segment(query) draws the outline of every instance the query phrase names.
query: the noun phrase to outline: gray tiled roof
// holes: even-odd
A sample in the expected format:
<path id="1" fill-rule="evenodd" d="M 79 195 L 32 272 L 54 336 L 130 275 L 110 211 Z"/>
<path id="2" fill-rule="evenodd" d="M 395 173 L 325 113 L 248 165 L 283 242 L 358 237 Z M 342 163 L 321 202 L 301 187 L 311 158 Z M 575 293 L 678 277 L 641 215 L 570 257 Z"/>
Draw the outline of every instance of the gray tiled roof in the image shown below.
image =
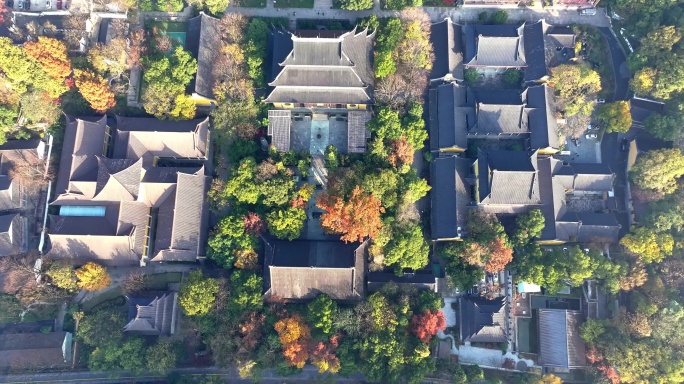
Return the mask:
<path id="1" fill-rule="evenodd" d="M 453 83 L 448 83 L 431 90 L 429 95 L 430 133 L 431 150 L 443 149 L 456 147 L 463 148 L 467 148 L 467 131 L 476 124 L 475 103 L 475 98 L 473 93 L 466 87 Z"/>
<path id="2" fill-rule="evenodd" d="M 583 320 L 583 316 L 581 312 L 577 311 L 550 309 L 538 309 L 539 329 L 539 352 L 542 367 L 567 369 L 578 368 L 586 367 L 585 346 L 580 336 L 579 327 Z"/>
<path id="3" fill-rule="evenodd" d="M 477 113 L 477 126 L 470 131 L 482 134 L 516 134 L 528 132 L 527 119 L 527 112 L 524 105 L 503 105 L 485 104 L 479 103 Z"/>
<path id="4" fill-rule="evenodd" d="M 522 205 L 526 206 L 535 205 L 542 205 L 539 191 L 539 180 L 537 172 L 537 157 L 536 152 L 531 153 L 522 151 L 480 151 L 478 155 L 479 193 L 480 205 Z"/>
<path id="5" fill-rule="evenodd" d="M 462 296 L 459 301 L 460 313 L 459 323 L 461 340 L 464 342 L 482 342 L 489 343 L 506 342 L 507 339 L 505 319 L 506 301 L 505 297 L 501 297 L 491 300 L 479 297 L 466 296 Z"/>
<path id="6" fill-rule="evenodd" d="M 557 223 L 562 228 L 563 232 L 559 232 L 557 236 L 560 240 L 583 242 L 616 243 L 619 239 L 619 232 L 621 227 L 613 213 L 574 212 L 566 212 L 563 216 L 558 218 Z"/>
<path id="7" fill-rule="evenodd" d="M 351 301 L 360 300 L 364 294 L 365 249 L 368 242 L 360 243 L 344 243 L 340 241 L 285 241 L 276 240 L 266 243 L 265 270 L 267 290 L 266 296 L 299 300 L 312 298 L 322 292 L 334 299 Z"/>
<path id="8" fill-rule="evenodd" d="M 193 261 L 204 252 L 202 243 L 207 224 L 204 199 L 207 187 L 203 160 L 208 149 L 209 127 L 208 119 L 185 122 L 161 122 L 155 119 L 118 117 L 114 154 L 110 159 L 101 154 L 103 143 L 99 143 L 99 152 L 92 150 L 84 155 L 82 163 L 93 162 L 95 167 L 85 180 L 70 180 L 67 173 L 67 184 L 73 192 L 59 194 L 51 205 L 106 206 L 104 217 L 50 216 L 50 255 L 56 257 L 69 257 L 100 260 L 112 264 L 138 264 L 143 255 L 147 240 L 148 224 L 153 232 L 148 239 L 155 239 L 144 255 L 158 261 Z M 80 120 L 68 126 L 64 153 L 82 147 L 92 139 L 84 138 L 83 131 L 87 122 Z M 154 162 L 155 156 L 178 156 L 177 160 L 196 163 L 198 167 L 162 167 L 173 162 L 167 159 L 163 165 Z"/>
<path id="9" fill-rule="evenodd" d="M 0 334 L 0 367 L 16 369 L 25 368 L 47 368 L 67 365 L 67 360 L 70 361 L 69 353 L 71 349 L 71 333 L 65 332 L 51 332 L 47 333 L 33 332 L 26 333 Z M 64 355 L 63 347 L 66 347 L 67 356 Z"/>
<path id="10" fill-rule="evenodd" d="M 525 57 L 527 66 L 524 72 L 524 80 L 527 82 L 539 80 L 547 76 L 545 41 L 544 37 L 548 26 L 543 20 L 524 26 L 524 43 Z"/>
<path id="11" fill-rule="evenodd" d="M 608 164 L 580 163 L 563 163 L 554 159 L 554 178 L 560 182 L 566 190 L 605 192 L 612 190 L 615 177 Z"/>
<path id="12" fill-rule="evenodd" d="M 287 103 L 321 103 L 344 104 L 365 104 L 371 102 L 372 100 L 369 94 L 369 89 L 364 87 L 352 87 L 348 88 L 336 87 L 319 87 L 279 86 L 270 93 L 265 102 L 274 103 L 278 102 Z"/>
<path id="13" fill-rule="evenodd" d="M 529 87 L 525 90 L 524 94 L 529 112 L 530 145 L 533 149 L 537 149 L 550 147 L 555 148 L 559 147 L 558 131 L 555 114 L 555 98 L 553 94 L 553 90 L 545 84 L 537 86 Z"/>
<path id="14" fill-rule="evenodd" d="M 193 80 L 189 88 L 194 92 L 202 96 L 210 98 L 214 98 L 213 89 L 215 81 L 213 73 L 214 64 L 219 57 L 221 48 L 220 20 L 204 13 L 200 11 L 200 15 L 190 19 L 186 22 L 188 27 L 186 38 L 186 47 L 197 61 L 197 71 Z"/>
<path id="15" fill-rule="evenodd" d="M 436 284 L 436 278 L 432 271 L 418 271 L 415 273 L 407 273 L 402 276 L 398 276 L 392 272 L 371 272 L 367 274 L 368 288 L 368 292 L 374 292 L 378 290 L 387 283 L 392 282 L 398 284 L 407 284 L 420 289 L 435 290 Z"/>
<path id="16" fill-rule="evenodd" d="M 450 239 L 460 237 L 458 227 L 465 229 L 466 206 L 471 203 L 470 186 L 466 184 L 465 179 L 470 173 L 470 168 L 472 161 L 453 156 L 436 158 L 431 164 L 431 206 L 431 239 Z"/>
<path id="17" fill-rule="evenodd" d="M 290 34 L 290 43 L 284 42 L 287 32 L 280 30 L 272 31 L 270 42 L 274 59 L 281 56 L 285 48 L 293 47 L 288 55 L 280 62 L 272 62 L 271 73 L 275 75 L 270 85 L 275 87 L 264 101 L 271 103 L 280 102 L 289 103 L 366 104 L 372 102 L 374 75 L 372 65 L 372 51 L 374 35 L 365 30 L 360 32 L 355 29 L 336 37 L 300 37 Z M 277 66 L 284 67 L 280 71 Z"/>
<path id="18" fill-rule="evenodd" d="M 177 308 L 177 294 L 174 292 L 164 294 L 160 297 L 156 297 L 152 300 L 139 299 L 135 298 L 131 299 L 133 310 L 134 316 L 129 319 L 129 323 L 124 327 L 123 331 L 141 335 L 172 335 L 175 331 Z"/>
<path id="19" fill-rule="evenodd" d="M 103 155 L 103 149 L 105 141 L 106 116 L 102 116 L 97 122 L 92 122 L 74 117 L 69 116 L 65 127 L 62 151 L 59 171 L 57 176 L 55 193 L 60 194 L 66 192 L 69 185 L 69 181 L 76 180 L 87 180 L 94 179 L 97 174 L 97 163 L 96 156 Z"/>
<path id="20" fill-rule="evenodd" d="M 463 59 L 462 30 L 461 26 L 453 23 L 449 17 L 444 20 L 431 25 L 430 39 L 435 57 L 433 61 L 433 65 L 430 77 L 432 79 L 439 79 L 451 74 L 455 80 L 463 80 Z"/>
<path id="21" fill-rule="evenodd" d="M 521 37 L 493 37 L 480 35 L 477 39 L 477 51 L 475 57 L 467 63 L 468 66 L 477 67 L 495 67 L 518 68 L 527 66 L 523 46 L 523 42 Z"/>

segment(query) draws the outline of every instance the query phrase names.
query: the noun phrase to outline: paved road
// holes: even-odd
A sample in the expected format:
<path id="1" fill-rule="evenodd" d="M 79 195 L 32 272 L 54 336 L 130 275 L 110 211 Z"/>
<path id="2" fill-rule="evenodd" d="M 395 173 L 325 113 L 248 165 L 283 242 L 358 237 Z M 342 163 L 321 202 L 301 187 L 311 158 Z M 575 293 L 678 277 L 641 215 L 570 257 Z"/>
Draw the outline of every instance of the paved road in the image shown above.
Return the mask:
<path id="1" fill-rule="evenodd" d="M 109 373 L 95 373 L 87 371 L 79 372 L 47 373 L 41 373 L 22 375 L 10 375 L 0 376 L 0 383 L 5 384 L 34 383 L 83 383 L 96 384 L 129 383 L 164 382 L 167 376 L 153 373 L 147 374 L 134 375 L 123 371 L 116 376 Z M 260 383 L 271 384 L 319 383 L 321 378 L 327 376 L 318 373 L 318 369 L 313 366 L 305 366 L 302 373 L 286 377 L 279 377 L 272 371 L 263 372 Z M 250 384 L 255 382 L 249 379 L 240 379 L 236 369 L 200 368 L 185 368 L 172 371 L 181 375 L 202 376 L 217 376 L 223 379 L 226 383 L 235 384 Z M 335 383 L 356 384 L 365 383 L 361 376 L 357 375 L 350 378 L 335 376 Z"/>
<path id="2" fill-rule="evenodd" d="M 281 9 L 274 6 L 273 0 L 267 0 L 267 6 L 263 8 L 248 8 L 229 6 L 226 12 L 239 13 L 249 16 L 276 17 L 286 17 L 290 19 L 290 26 L 295 27 L 297 19 L 326 19 L 349 20 L 353 22 L 357 19 L 367 17 L 373 14 L 382 17 L 400 16 L 401 12 L 395 11 L 381 10 L 379 0 L 374 0 L 374 9 L 364 11 L 349 11 L 338 9 L 332 9 L 332 0 L 314 0 L 314 7 L 310 9 L 298 8 Z M 586 24 L 598 27 L 608 27 L 610 22 L 603 9 L 599 9 L 596 15 L 590 16 L 580 16 L 576 10 L 559 10 L 541 7 L 541 1 L 536 7 L 504 9 L 509 13 L 508 21 L 523 21 L 534 22 L 544 18 L 549 24 Z M 432 21 L 440 21 L 447 17 L 451 17 L 454 22 L 460 23 L 477 21 L 480 13 L 484 11 L 491 13 L 502 8 L 483 8 L 421 7 L 429 15 Z"/>
<path id="3" fill-rule="evenodd" d="M 620 147 L 620 143 L 622 139 L 622 135 L 617 133 L 604 134 L 601 145 L 602 161 L 610 166 L 611 170 L 616 174 L 616 178 L 614 187 L 617 210 L 616 216 L 619 223 L 621 224 L 620 237 L 624 236 L 629 231 L 629 207 L 626 194 L 627 180 L 626 168 L 627 164 L 627 151 L 621 151 Z"/>
<path id="4" fill-rule="evenodd" d="M 620 100 L 628 100 L 630 97 L 629 83 L 630 75 L 627 65 L 625 53 L 620 43 L 610 27 L 599 27 L 598 29 L 606 39 L 610 51 L 613 64 L 613 70 L 615 77 L 615 91 L 613 101 Z"/>

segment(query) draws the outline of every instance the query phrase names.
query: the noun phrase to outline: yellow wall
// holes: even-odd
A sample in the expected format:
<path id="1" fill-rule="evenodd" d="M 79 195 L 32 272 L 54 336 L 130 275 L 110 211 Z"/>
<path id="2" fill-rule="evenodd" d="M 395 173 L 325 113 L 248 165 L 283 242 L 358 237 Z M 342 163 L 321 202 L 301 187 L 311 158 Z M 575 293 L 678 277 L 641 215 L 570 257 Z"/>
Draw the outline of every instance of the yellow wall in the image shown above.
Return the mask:
<path id="1" fill-rule="evenodd" d="M 191 94 L 191 98 L 195 103 L 196 106 L 211 106 L 212 104 L 216 105 L 216 100 L 214 99 L 208 98 L 195 93 Z"/>
<path id="2" fill-rule="evenodd" d="M 458 147 L 452 147 L 454 148 L 450 148 L 440 149 L 440 152 L 454 152 L 461 153 L 465 152 L 465 149 Z"/>
<path id="3" fill-rule="evenodd" d="M 558 245 L 565 244 L 565 241 L 559 240 L 539 240 L 538 239 L 537 244 L 542 245 Z"/>
<path id="4" fill-rule="evenodd" d="M 552 155 L 558 152 L 559 151 L 551 147 L 550 147 L 548 148 L 539 149 L 539 153 L 541 154 L 548 155 Z"/>

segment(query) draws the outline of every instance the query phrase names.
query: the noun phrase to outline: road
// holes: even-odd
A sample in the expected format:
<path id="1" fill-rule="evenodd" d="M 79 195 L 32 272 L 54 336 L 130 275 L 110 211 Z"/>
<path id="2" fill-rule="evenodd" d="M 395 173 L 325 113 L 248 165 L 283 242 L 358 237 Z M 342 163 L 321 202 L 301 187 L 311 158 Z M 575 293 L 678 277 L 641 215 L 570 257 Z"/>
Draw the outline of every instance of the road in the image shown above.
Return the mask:
<path id="1" fill-rule="evenodd" d="M 615 78 L 615 89 L 614 96 L 612 101 L 623 100 L 627 100 L 631 97 L 629 87 L 630 74 L 627 65 L 625 53 L 620 43 L 610 27 L 599 27 L 598 29 L 607 41 L 611 56 L 613 65 L 613 70 Z"/>
<path id="2" fill-rule="evenodd" d="M 136 375 L 126 372 L 122 372 L 116 375 L 109 373 L 97 373 L 86 371 L 78 372 L 46 373 L 39 373 L 23 375 L 10 375 L 0 376 L 0 383 L 5 384 L 34 383 L 77 383 L 100 384 L 127 383 L 147 383 L 165 381 L 167 376 L 154 373 Z M 302 373 L 286 377 L 277 376 L 274 371 L 270 370 L 263 372 L 259 382 L 267 384 L 287 384 L 320 382 L 321 378 L 327 376 L 318 373 L 318 368 L 308 365 L 304 367 Z M 201 376 L 216 376 L 220 377 L 230 384 L 250 384 L 255 382 L 250 379 L 240 379 L 236 369 L 200 368 L 185 368 L 172 371 L 180 375 Z M 366 383 L 359 374 L 349 378 L 335 376 L 335 383 L 355 384 Z"/>
<path id="3" fill-rule="evenodd" d="M 617 210 L 616 217 L 621 226 L 619 236 L 622 237 L 629 231 L 629 206 L 627 203 L 626 191 L 627 181 L 626 166 L 627 168 L 627 151 L 621 151 L 620 147 L 620 143 L 622 139 L 622 135 L 617 133 L 604 134 L 601 144 L 602 162 L 609 165 L 611 169 L 616 175 L 614 187 Z"/>

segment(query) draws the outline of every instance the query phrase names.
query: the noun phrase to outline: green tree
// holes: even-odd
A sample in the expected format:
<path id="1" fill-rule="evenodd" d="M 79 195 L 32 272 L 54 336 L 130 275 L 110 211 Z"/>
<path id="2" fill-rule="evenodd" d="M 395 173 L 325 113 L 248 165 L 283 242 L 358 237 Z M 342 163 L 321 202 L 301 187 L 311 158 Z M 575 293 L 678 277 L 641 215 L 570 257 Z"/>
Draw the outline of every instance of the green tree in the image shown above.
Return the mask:
<path id="1" fill-rule="evenodd" d="M 404 199 L 403 204 L 411 204 L 426 196 L 431 189 L 431 187 L 426 180 L 418 177 L 415 169 L 412 169 L 402 176 L 402 183 L 400 187 L 400 194 Z"/>
<path id="2" fill-rule="evenodd" d="M 159 54 L 146 57 L 142 60 L 145 67 L 143 79 L 145 87 L 143 94 L 143 100 L 145 104 L 145 110 L 159 119 L 177 119 L 194 117 L 194 108 L 190 111 L 190 105 L 187 98 L 183 96 L 187 87 L 197 70 L 197 62 L 190 54 L 181 47 L 177 47 L 172 55 L 168 56 Z"/>
<path id="3" fill-rule="evenodd" d="M 78 340 L 89 346 L 95 347 L 110 344 L 118 344 L 123 337 L 122 330 L 126 323 L 126 318 L 123 313 L 110 310 L 100 310 L 87 315 L 79 322 L 79 326 L 76 335 Z"/>
<path id="4" fill-rule="evenodd" d="M 655 85 L 655 79 L 657 75 L 657 71 L 653 68 L 648 67 L 637 70 L 635 73 L 634 76 L 630 81 L 630 85 L 633 91 L 639 95 L 648 95 L 652 92 Z"/>
<path id="5" fill-rule="evenodd" d="M 674 241 L 671 234 L 667 233 L 657 233 L 652 229 L 644 227 L 637 227 L 632 231 L 621 239 L 619 243 L 624 246 L 631 252 L 639 256 L 645 263 L 660 262 L 667 256 L 672 254 L 674 247 Z"/>
<path id="6" fill-rule="evenodd" d="M 484 380 L 484 373 L 482 369 L 477 365 L 461 365 L 467 377 L 469 383 L 476 383 Z"/>
<path id="7" fill-rule="evenodd" d="M 373 9 L 373 0 L 341 0 L 340 5 L 342 9 L 355 11 Z"/>
<path id="8" fill-rule="evenodd" d="M 508 14 L 506 11 L 502 10 L 498 10 L 491 14 L 490 19 L 490 23 L 493 24 L 504 24 L 507 22 L 508 18 Z"/>
<path id="9" fill-rule="evenodd" d="M 630 172 L 630 178 L 636 186 L 643 189 L 656 191 L 667 194 L 674 192 L 677 187 L 677 179 L 684 174 L 684 156 L 679 149 L 660 149 L 647 152 L 639 157 Z"/>
<path id="10" fill-rule="evenodd" d="M 233 211 L 232 214 L 222 219 L 213 230 L 210 235 L 208 242 L 207 256 L 220 264 L 225 268 L 230 269 L 235 261 L 235 251 L 241 250 L 254 249 L 258 247 L 258 238 L 245 232 L 244 216 Z"/>
<path id="11" fill-rule="evenodd" d="M 284 209 L 279 209 L 271 212 L 266 215 L 267 226 L 270 233 L 280 239 L 294 240 L 299 236 L 304 226 L 304 222 L 306 218 L 306 212 L 304 209 L 297 207 L 291 207 Z"/>
<path id="12" fill-rule="evenodd" d="M 395 270 L 410 269 L 416 270 L 421 269 L 428 264 L 429 248 L 418 222 L 407 222 L 394 226 L 390 240 L 384 248 L 384 262 L 386 266 L 394 266 Z"/>
<path id="13" fill-rule="evenodd" d="M 111 343 L 98 347 L 93 351 L 88 360 L 88 368 L 92 371 L 108 371 L 112 372 L 123 371 L 129 371 L 135 373 L 139 373 L 145 370 L 146 350 L 142 338 L 134 338 L 121 343 Z"/>
<path id="14" fill-rule="evenodd" d="M 607 133 L 616 132 L 627 132 L 632 124 L 632 118 L 629 104 L 627 101 L 619 100 L 619 101 L 604 104 L 596 108 L 596 117 L 604 122 L 607 126 L 606 131 Z"/>
<path id="15" fill-rule="evenodd" d="M 324 294 L 319 294 L 313 301 L 308 304 L 308 322 L 311 326 L 313 335 L 321 339 L 324 339 L 328 337 L 333 333 L 334 321 L 338 311 L 337 304 L 328 296 Z"/>
<path id="16" fill-rule="evenodd" d="M 682 136 L 682 128 L 684 125 L 684 116 L 680 115 L 654 113 L 643 121 L 644 129 L 657 138 L 667 141 L 672 141 Z"/>
<path id="17" fill-rule="evenodd" d="M 177 367 L 180 362 L 183 355 L 183 345 L 168 338 L 162 338 L 158 339 L 156 344 L 149 348 L 146 354 L 147 365 L 147 369 L 151 371 L 163 373 L 168 371 Z"/>
<path id="18" fill-rule="evenodd" d="M 447 261 L 446 270 L 448 279 L 447 282 L 452 289 L 455 288 L 464 291 L 471 288 L 484 278 L 484 269 L 480 267 L 466 264 L 460 257 L 461 247 L 458 243 L 437 244 L 437 252 L 440 257 Z"/>
<path id="19" fill-rule="evenodd" d="M 181 307 L 186 315 L 191 316 L 204 315 L 208 313 L 212 308 L 216 299 L 216 295 L 220 288 L 217 280 L 209 277 L 204 276 L 200 270 L 196 270 L 191 272 L 183 281 L 180 288 L 179 297 L 179 302 Z"/>
<path id="20" fill-rule="evenodd" d="M 373 194 L 380 199 L 383 206 L 388 209 L 392 209 L 399 203 L 398 188 L 401 178 L 397 171 L 393 169 L 385 169 L 374 172 L 366 173 L 360 186 L 366 191 Z"/>
<path id="21" fill-rule="evenodd" d="M 518 70 L 514 68 L 510 68 L 505 71 L 503 75 L 503 79 L 504 83 L 510 86 L 518 86 L 520 85 L 521 77 L 521 72 Z"/>
<path id="22" fill-rule="evenodd" d="M 542 212 L 538 209 L 534 209 L 527 213 L 519 215 L 516 219 L 516 228 L 512 238 L 513 243 L 517 246 L 522 246 L 528 243 L 534 239 L 540 237 L 545 224 L 545 220 Z"/>
<path id="23" fill-rule="evenodd" d="M 476 68 L 466 68 L 464 72 L 464 79 L 467 84 L 471 85 L 475 83 L 476 83 L 479 78 L 479 74 Z"/>
<path id="24" fill-rule="evenodd" d="M 228 0 L 204 0 L 204 4 L 206 8 L 211 14 L 216 15 L 220 15 L 224 13 L 231 2 Z"/>
<path id="25" fill-rule="evenodd" d="M 594 107 L 593 99 L 601 89 L 600 77 L 598 73 L 584 65 L 572 65 L 564 64 L 551 69 L 551 81 L 554 85 L 555 91 L 560 97 L 566 116 L 572 116 L 578 114 L 590 116 Z"/>
<path id="26" fill-rule="evenodd" d="M 256 87 L 262 87 L 266 85 L 264 65 L 267 53 L 267 49 L 269 30 L 268 25 L 265 21 L 258 18 L 254 18 L 249 22 L 246 34 L 247 40 L 245 47 L 245 56 L 247 67 L 247 72 L 250 78 L 253 80 Z"/>
<path id="27" fill-rule="evenodd" d="M 230 281 L 230 286 L 231 294 L 228 306 L 229 311 L 235 318 L 239 318 L 244 313 L 250 311 L 258 311 L 262 308 L 263 304 L 262 292 L 263 288 L 263 280 L 259 275 L 252 271 L 242 270 L 235 270 L 231 276 Z"/>

